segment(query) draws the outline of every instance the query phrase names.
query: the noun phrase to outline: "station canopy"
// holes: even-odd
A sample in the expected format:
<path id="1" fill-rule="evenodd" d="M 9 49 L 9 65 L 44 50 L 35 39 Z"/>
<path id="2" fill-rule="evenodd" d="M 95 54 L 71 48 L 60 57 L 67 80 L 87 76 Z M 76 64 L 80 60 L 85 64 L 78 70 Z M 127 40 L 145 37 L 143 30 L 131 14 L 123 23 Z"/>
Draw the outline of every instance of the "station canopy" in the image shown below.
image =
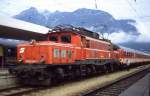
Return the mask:
<path id="1" fill-rule="evenodd" d="M 32 39 L 39 40 L 45 40 L 46 38 L 46 34 L 52 29 L 46 28 L 46 27 L 31 23 L 23 21 L 9 17 L 5 16 L 0 16 L 1 20 L 0 21 L 0 38 L 13 39 L 20 40 L 24 40 L 28 41 Z"/>

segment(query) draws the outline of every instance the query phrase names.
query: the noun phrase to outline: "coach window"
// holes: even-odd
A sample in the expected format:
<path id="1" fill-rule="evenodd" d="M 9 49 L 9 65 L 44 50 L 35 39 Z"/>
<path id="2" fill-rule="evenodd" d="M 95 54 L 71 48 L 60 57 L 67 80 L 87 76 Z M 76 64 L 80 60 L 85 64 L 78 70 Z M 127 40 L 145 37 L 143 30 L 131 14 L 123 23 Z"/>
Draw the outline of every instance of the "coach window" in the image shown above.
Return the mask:
<path id="1" fill-rule="evenodd" d="M 59 58 L 59 49 L 55 48 L 54 51 L 54 58 Z"/>
<path id="2" fill-rule="evenodd" d="M 126 56 L 128 56 L 128 52 L 126 52 Z"/>
<path id="3" fill-rule="evenodd" d="M 130 55 L 128 51 L 127 54 L 128 57 Z"/>
<path id="4" fill-rule="evenodd" d="M 71 43 L 71 35 L 65 35 L 61 36 L 61 42 L 70 43 Z"/>
<path id="5" fill-rule="evenodd" d="M 66 50 L 62 50 L 61 52 L 61 56 L 62 58 L 66 58 Z"/>
<path id="6" fill-rule="evenodd" d="M 49 39 L 51 41 L 58 41 L 58 40 L 57 36 L 50 36 Z"/>

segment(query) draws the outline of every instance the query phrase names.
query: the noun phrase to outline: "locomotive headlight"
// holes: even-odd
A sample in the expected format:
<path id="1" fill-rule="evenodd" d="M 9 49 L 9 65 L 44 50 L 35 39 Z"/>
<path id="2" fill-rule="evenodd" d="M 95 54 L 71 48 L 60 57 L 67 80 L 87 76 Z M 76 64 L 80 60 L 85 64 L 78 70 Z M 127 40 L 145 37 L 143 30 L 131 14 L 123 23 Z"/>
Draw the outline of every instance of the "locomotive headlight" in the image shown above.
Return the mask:
<path id="1" fill-rule="evenodd" d="M 23 62 L 23 58 L 22 53 L 19 58 L 19 63 L 22 63 Z"/>
<path id="2" fill-rule="evenodd" d="M 19 62 L 22 62 L 23 61 L 21 57 L 19 60 Z"/>
<path id="3" fill-rule="evenodd" d="M 19 51 L 20 54 L 19 59 L 19 63 L 22 63 L 23 61 L 23 55 L 25 51 L 25 48 L 23 47 L 21 47 Z"/>

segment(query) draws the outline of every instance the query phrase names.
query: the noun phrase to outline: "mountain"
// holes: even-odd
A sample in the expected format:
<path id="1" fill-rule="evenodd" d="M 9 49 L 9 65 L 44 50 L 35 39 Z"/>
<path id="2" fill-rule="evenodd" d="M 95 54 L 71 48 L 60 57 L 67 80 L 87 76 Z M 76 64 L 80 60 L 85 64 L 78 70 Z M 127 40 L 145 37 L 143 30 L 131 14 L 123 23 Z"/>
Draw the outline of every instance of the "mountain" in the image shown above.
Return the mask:
<path id="1" fill-rule="evenodd" d="M 18 19 L 32 23 L 39 24 L 37 25 L 42 25 L 46 26 L 46 21 L 45 23 L 46 19 L 46 18 L 43 14 L 39 13 L 37 9 L 33 7 L 32 7 L 28 9 L 15 16 L 14 17 Z"/>
<path id="2" fill-rule="evenodd" d="M 72 12 L 59 12 L 61 11 L 51 12 L 47 11 L 47 10 L 43 12 L 39 12 L 36 8 L 32 7 L 28 9 L 23 11 L 19 14 L 13 17 L 15 18 L 29 22 L 45 26 L 51 28 L 58 25 L 71 25 L 79 27 L 83 27 L 95 32 L 108 33 L 110 34 L 114 32 L 125 32 L 131 35 L 139 36 L 140 35 L 137 29 L 134 25 L 136 25 L 136 21 L 131 19 L 122 19 L 118 20 L 113 17 L 112 15 L 107 12 L 99 10 L 89 9 L 83 8 L 76 10 Z M 149 49 L 150 49 L 149 43 L 143 43 L 131 42 L 128 42 L 120 44 L 121 45 L 132 48 L 140 50 L 150 51 Z"/>
<path id="3" fill-rule="evenodd" d="M 36 8 L 32 7 L 28 9 L 13 17 L 15 18 L 29 22 L 37 24 L 46 26 L 51 28 L 52 27 L 63 24 L 70 24 L 74 26 L 83 27 L 84 27 L 90 30 L 97 32 L 107 32 L 111 33 L 114 32 L 123 31 L 133 33 L 137 33 L 137 30 L 135 26 L 133 26 L 133 23 L 136 23 L 136 21 L 128 19 L 124 20 L 117 20 L 110 14 L 106 12 L 99 10 L 97 10 L 82 8 L 72 12 L 61 12 L 57 11 L 52 13 L 47 11 L 41 12 L 43 13 L 38 12 L 38 11 Z"/>

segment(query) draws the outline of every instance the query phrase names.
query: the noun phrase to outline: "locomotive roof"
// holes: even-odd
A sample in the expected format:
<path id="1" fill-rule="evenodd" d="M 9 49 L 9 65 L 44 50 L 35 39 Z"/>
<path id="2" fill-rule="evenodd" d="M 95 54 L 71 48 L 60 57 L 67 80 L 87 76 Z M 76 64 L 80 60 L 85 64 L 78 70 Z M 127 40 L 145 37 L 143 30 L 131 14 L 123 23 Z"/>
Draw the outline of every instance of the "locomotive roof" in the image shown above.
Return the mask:
<path id="1" fill-rule="evenodd" d="M 103 39 L 105 38 L 101 39 L 99 38 L 99 34 L 95 32 L 90 31 L 84 28 L 78 27 L 74 27 L 70 25 L 65 26 L 61 25 L 59 25 L 55 27 L 49 32 L 70 32 L 81 35 L 82 36 L 83 36 L 87 37 L 85 36 L 89 37 L 100 40 L 105 41 L 110 43 L 111 41 L 107 39 Z"/>
<path id="2" fill-rule="evenodd" d="M 90 31 L 84 28 L 79 27 L 75 27 L 71 25 L 59 25 L 55 27 L 51 30 L 53 31 L 60 32 L 72 32 L 83 35 L 88 36 L 94 38 L 99 39 L 99 34 L 95 32 Z"/>

